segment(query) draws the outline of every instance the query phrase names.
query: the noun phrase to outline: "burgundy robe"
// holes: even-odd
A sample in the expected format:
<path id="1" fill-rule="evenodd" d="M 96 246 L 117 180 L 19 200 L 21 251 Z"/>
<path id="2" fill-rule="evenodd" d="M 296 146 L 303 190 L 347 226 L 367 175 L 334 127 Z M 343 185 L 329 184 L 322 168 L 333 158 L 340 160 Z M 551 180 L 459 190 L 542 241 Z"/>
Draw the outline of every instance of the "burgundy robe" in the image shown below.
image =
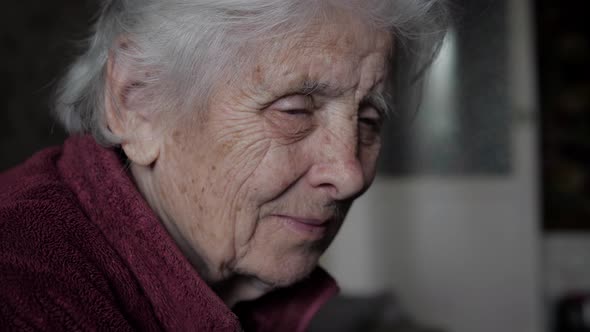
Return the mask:
<path id="1" fill-rule="evenodd" d="M 338 289 L 334 281 L 321 269 L 316 269 L 309 278 L 291 287 L 275 291 L 255 301 L 239 304 L 233 312 L 205 283 L 182 254 L 135 187 L 118 155 L 114 150 L 101 147 L 89 136 L 72 136 L 61 146 L 39 152 L 23 164 L 0 175 L 0 330 L 61 330 L 225 331 L 304 331 L 315 313 Z"/>

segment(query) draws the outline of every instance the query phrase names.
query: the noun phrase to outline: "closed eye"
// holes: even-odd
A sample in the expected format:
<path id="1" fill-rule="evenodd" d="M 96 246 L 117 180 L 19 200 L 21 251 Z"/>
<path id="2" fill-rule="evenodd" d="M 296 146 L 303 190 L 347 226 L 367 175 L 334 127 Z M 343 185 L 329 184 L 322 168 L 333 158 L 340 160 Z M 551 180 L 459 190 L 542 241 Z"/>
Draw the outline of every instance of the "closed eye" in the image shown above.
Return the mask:
<path id="1" fill-rule="evenodd" d="M 309 114 L 313 111 L 314 105 L 313 99 L 311 95 L 294 94 L 279 99 L 271 104 L 268 108 L 272 110 L 280 111 L 280 112 L 292 115 L 305 115 Z"/>
<path id="2" fill-rule="evenodd" d="M 359 108 L 358 115 L 358 132 L 359 142 L 366 146 L 373 146 L 380 141 L 380 135 L 382 127 L 383 121 L 383 117 L 376 107 L 375 107 L 370 103 L 366 102 L 362 102 Z"/>
<path id="3" fill-rule="evenodd" d="M 376 107 L 369 102 L 362 102 L 359 108 L 358 119 L 359 123 L 367 125 L 372 127 L 377 130 L 380 130 L 383 123 L 383 113 Z"/>
<path id="4" fill-rule="evenodd" d="M 312 97 L 308 95 L 295 94 L 283 97 L 275 101 L 267 107 L 264 112 L 266 118 L 272 129 L 272 134 L 285 139 L 285 142 L 292 143 L 302 139 L 312 132 L 315 127 L 314 114 L 314 107 Z"/>

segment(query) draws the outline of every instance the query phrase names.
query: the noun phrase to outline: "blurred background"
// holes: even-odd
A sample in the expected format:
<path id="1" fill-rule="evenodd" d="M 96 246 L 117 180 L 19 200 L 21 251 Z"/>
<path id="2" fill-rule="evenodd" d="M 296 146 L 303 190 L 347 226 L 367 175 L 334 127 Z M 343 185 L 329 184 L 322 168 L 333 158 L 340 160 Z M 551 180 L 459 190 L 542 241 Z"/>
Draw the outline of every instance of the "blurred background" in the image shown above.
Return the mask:
<path id="1" fill-rule="evenodd" d="M 456 20 L 425 85 L 425 101 L 409 127 L 388 130 L 379 175 L 370 191 L 355 204 L 338 238 L 323 259 L 323 265 L 339 280 L 343 294 L 329 303 L 312 325 L 312 331 L 362 331 L 519 332 L 590 332 L 590 43 L 587 1 L 527 0 L 455 0 Z M 80 50 L 75 45 L 86 36 L 99 0 L 29 0 L 6 4 L 0 18 L 0 69 L 4 78 L 0 83 L 0 171 L 15 165 L 43 147 L 60 143 L 66 136 L 49 114 L 50 97 L 57 79 Z"/>

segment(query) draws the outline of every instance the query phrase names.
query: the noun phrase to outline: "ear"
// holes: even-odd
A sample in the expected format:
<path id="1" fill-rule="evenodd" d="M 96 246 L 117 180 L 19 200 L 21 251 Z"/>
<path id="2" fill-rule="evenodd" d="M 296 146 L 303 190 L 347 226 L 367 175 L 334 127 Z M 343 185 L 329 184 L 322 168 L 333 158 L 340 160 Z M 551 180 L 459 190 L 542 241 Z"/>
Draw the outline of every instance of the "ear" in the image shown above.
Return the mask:
<path id="1" fill-rule="evenodd" d="M 157 117 L 149 109 L 148 95 L 145 91 L 145 79 L 149 77 L 149 73 L 132 62 L 127 56 L 140 51 L 126 39 L 119 39 L 114 51 L 110 52 L 106 67 L 105 112 L 107 124 L 112 133 L 121 138 L 121 146 L 128 158 L 134 163 L 146 166 L 155 163 L 159 156 L 160 150 L 160 142 L 157 130 Z"/>

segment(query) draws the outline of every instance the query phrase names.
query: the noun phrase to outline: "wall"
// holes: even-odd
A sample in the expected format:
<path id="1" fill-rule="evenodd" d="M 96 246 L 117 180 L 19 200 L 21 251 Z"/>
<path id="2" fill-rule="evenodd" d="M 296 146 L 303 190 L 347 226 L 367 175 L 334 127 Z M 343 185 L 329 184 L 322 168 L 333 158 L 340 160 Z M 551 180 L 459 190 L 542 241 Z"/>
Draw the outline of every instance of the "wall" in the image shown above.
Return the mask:
<path id="1" fill-rule="evenodd" d="M 339 280 L 345 293 L 366 294 L 393 289 L 411 315 L 423 323 L 442 328 L 449 332 L 538 332 L 544 330 L 540 268 L 540 243 L 538 206 L 536 114 L 534 64 L 531 53 L 530 8 L 525 1 L 512 0 L 510 4 L 508 23 L 511 37 L 510 48 L 511 107 L 513 111 L 512 140 L 513 170 L 509 176 L 434 177 L 420 176 L 408 178 L 378 178 L 372 188 L 353 208 L 341 233 L 325 257 L 325 265 Z"/>

